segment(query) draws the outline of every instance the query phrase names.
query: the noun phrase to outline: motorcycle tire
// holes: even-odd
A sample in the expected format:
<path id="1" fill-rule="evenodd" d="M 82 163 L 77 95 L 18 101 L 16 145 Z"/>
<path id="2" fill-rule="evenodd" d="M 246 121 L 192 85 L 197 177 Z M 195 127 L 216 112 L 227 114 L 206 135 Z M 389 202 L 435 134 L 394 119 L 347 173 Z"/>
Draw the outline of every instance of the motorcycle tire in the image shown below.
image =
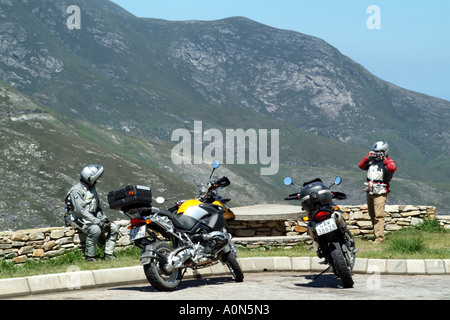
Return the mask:
<path id="1" fill-rule="evenodd" d="M 233 252 L 229 252 L 227 255 L 222 258 L 222 261 L 226 264 L 230 271 L 233 277 L 236 282 L 243 282 L 244 278 L 244 275 L 242 270 L 239 264 L 235 254 Z"/>
<path id="2" fill-rule="evenodd" d="M 174 291 L 178 286 L 181 281 L 182 274 L 180 269 L 175 269 L 171 272 L 167 272 L 164 268 L 160 260 L 156 259 L 152 259 L 149 264 L 144 265 L 144 270 L 146 277 L 149 282 L 156 290 L 161 291 Z M 153 247 L 153 251 L 157 252 L 165 256 L 169 256 L 174 249 L 169 245 L 165 242 L 156 242 Z"/>
<path id="3" fill-rule="evenodd" d="M 354 282 L 352 278 L 351 267 L 347 265 L 347 263 L 341 248 L 339 242 L 329 242 L 329 247 L 332 264 L 333 269 L 337 276 L 342 280 L 344 288 L 353 288 Z"/>
<path id="4" fill-rule="evenodd" d="M 356 257 L 355 252 L 357 251 L 353 237 L 349 231 L 348 230 L 345 234 L 345 241 L 342 245 L 342 249 L 346 263 L 350 268 L 352 271 L 356 260 Z"/>

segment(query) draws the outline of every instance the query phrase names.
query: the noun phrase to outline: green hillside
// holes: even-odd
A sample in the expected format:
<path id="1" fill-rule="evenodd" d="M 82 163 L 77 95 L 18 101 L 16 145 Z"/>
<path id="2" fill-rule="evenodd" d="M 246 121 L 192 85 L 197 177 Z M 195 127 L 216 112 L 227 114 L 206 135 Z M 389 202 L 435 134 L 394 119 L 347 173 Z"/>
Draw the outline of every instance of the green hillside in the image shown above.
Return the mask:
<path id="1" fill-rule="evenodd" d="M 65 192 L 76 179 L 82 167 L 90 163 L 102 163 L 107 170 L 100 187 L 102 194 L 128 183 L 150 184 L 159 196 L 184 198 L 194 194 L 191 178 L 209 171 L 208 163 L 176 165 L 172 162 L 171 153 L 175 143 L 171 138 L 176 129 L 186 129 L 193 135 L 194 121 L 201 121 L 203 133 L 208 129 L 217 129 L 225 138 L 226 129 L 279 130 L 279 169 L 277 175 L 260 175 L 262 164 L 259 157 L 257 165 L 227 163 L 226 158 L 220 172 L 231 176 L 233 184 L 226 191 L 236 205 L 281 202 L 284 195 L 293 191 L 282 184 L 284 175 L 292 175 L 298 183 L 318 176 L 331 182 L 336 174 L 343 175 L 344 183 L 339 188 L 350 195 L 346 203 L 359 204 L 365 201 L 362 189 L 364 174 L 357 166 L 375 140 L 386 139 L 391 146 L 390 156 L 398 162 L 399 171 L 394 178 L 388 203 L 436 205 L 439 212 L 447 212 L 446 204 L 450 201 L 450 130 L 450 102 L 406 90 L 381 80 L 322 40 L 296 32 L 276 29 L 242 17 L 236 17 L 215 21 L 192 21 L 176 22 L 135 17 L 107 0 L 83 0 L 65 1 L 47 0 L 43 1 L 4 1 L 0 7 L 0 81 L 0 109 L 1 119 L 0 154 L 1 174 L 0 223 L 9 228 L 57 224 L 60 220 L 61 202 Z M 81 12 L 81 29 L 70 30 L 66 25 L 68 5 L 78 5 Z M 204 139 L 202 150 L 212 142 Z"/>

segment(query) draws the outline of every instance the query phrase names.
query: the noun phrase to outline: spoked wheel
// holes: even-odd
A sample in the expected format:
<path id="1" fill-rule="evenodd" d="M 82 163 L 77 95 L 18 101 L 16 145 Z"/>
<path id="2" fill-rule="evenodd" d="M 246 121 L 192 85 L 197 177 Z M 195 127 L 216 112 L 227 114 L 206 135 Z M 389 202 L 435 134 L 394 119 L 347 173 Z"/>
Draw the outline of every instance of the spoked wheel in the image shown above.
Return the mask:
<path id="1" fill-rule="evenodd" d="M 176 269 L 169 271 L 165 268 L 164 263 L 157 259 L 152 259 L 149 264 L 144 265 L 144 270 L 146 277 L 149 282 L 156 290 L 163 291 L 172 291 L 176 289 L 180 282 L 182 276 L 181 269 Z M 161 255 L 168 257 L 174 249 L 168 244 L 164 242 L 156 242 L 153 247 L 153 251 L 158 253 Z"/>

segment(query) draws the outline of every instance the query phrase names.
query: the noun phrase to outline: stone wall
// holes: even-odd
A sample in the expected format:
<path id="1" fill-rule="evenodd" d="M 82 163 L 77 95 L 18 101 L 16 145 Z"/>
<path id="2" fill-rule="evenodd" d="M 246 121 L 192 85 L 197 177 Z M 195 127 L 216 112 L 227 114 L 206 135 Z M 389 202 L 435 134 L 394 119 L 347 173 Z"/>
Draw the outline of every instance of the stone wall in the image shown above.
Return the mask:
<path id="1" fill-rule="evenodd" d="M 431 206 L 396 205 L 386 205 L 385 210 L 386 214 L 385 219 L 385 231 L 394 231 L 399 230 L 406 226 L 417 225 L 425 218 L 434 219 L 436 212 L 436 208 Z M 360 235 L 373 234 L 373 228 L 368 211 L 367 205 L 362 205 L 358 206 L 340 206 L 343 213 L 343 218 L 346 220 L 348 228 L 354 235 Z M 296 226 L 305 227 L 306 223 L 302 221 L 287 221 L 287 231 L 286 235 L 294 235 L 307 231 Z M 450 221 L 444 219 L 441 224 L 450 226 Z"/>
<path id="2" fill-rule="evenodd" d="M 42 258 L 51 258 L 63 254 L 69 250 L 77 249 L 83 246 L 83 234 L 78 233 L 73 227 L 52 227 L 50 228 L 30 229 L 15 231 L 6 231 L 0 232 L 0 259 L 12 260 L 15 263 L 22 263 L 30 259 L 34 260 Z M 116 246 L 119 249 L 131 245 L 129 238 L 128 220 L 115 221 L 120 226 L 119 237 Z"/>
<path id="3" fill-rule="evenodd" d="M 70 227 L 47 228 L 0 232 L 0 259 L 9 260 L 15 263 L 22 263 L 30 259 L 50 258 L 63 254 L 69 250 L 78 249 L 83 246 L 83 235 Z M 290 246 L 301 241 L 309 239 L 306 228 L 306 223 L 300 219 L 301 212 L 298 219 L 278 220 L 268 220 L 267 216 L 262 220 L 242 221 L 238 220 L 227 223 L 227 228 L 233 236 L 236 244 L 243 237 L 256 239 L 254 241 L 246 241 L 246 243 L 253 243 L 252 247 L 259 243 L 276 246 Z M 393 231 L 398 230 L 406 226 L 418 224 L 424 217 L 435 218 L 435 208 L 430 206 L 392 205 L 386 207 L 386 231 Z M 367 205 L 360 206 L 340 206 L 349 228 L 354 235 L 363 235 L 372 233 L 372 226 L 367 211 Z M 128 220 L 115 221 L 119 226 L 119 237 L 116 247 L 118 249 L 132 246 L 129 240 Z M 450 216 L 437 217 L 445 228 L 450 228 Z M 271 237 L 262 241 L 261 237 Z"/>
<path id="4" fill-rule="evenodd" d="M 297 236 L 307 234 L 307 223 L 300 219 L 276 220 L 254 221 L 233 221 L 228 223 L 227 230 L 236 237 L 255 237 L 278 236 Z M 419 224 L 423 218 L 427 217 L 432 219 L 435 218 L 436 208 L 431 206 L 395 205 L 386 205 L 385 209 L 386 213 L 385 222 L 385 231 L 395 231 L 407 226 Z M 373 229 L 372 224 L 368 212 L 367 205 L 361 205 L 357 206 L 340 206 L 349 229 L 355 235 L 373 234 Z M 450 220 L 444 218 L 440 220 L 443 226 L 450 228 Z M 305 216 L 306 212 L 301 212 L 300 216 Z"/>

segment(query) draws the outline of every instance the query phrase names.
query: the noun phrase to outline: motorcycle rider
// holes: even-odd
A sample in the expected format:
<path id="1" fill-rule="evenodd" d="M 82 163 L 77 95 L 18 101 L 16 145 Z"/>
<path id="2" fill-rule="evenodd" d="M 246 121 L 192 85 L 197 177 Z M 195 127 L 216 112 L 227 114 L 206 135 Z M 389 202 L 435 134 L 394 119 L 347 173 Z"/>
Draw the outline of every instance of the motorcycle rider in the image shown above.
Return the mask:
<path id="1" fill-rule="evenodd" d="M 102 234 L 108 232 L 105 244 L 105 260 L 111 260 L 115 258 L 113 253 L 118 236 L 118 226 L 109 220 L 101 209 L 98 196 L 95 185 L 104 172 L 103 166 L 97 165 L 89 165 L 82 170 L 80 176 L 80 181 L 71 188 L 66 198 L 69 198 L 71 203 L 71 210 L 70 225 L 74 226 L 87 236 L 85 246 L 85 255 L 86 261 L 95 261 L 96 251 L 96 246 Z"/>
<path id="2" fill-rule="evenodd" d="M 367 202 L 369 214 L 373 225 L 375 238 L 373 242 L 376 243 L 382 243 L 384 240 L 384 228 L 385 208 L 388 192 L 389 194 L 390 181 L 393 175 L 397 170 L 396 162 L 388 157 L 389 147 L 388 143 L 382 140 L 376 142 L 367 156 L 363 158 L 359 164 L 360 169 L 367 171 L 367 177 L 364 191 L 367 191 Z"/>

